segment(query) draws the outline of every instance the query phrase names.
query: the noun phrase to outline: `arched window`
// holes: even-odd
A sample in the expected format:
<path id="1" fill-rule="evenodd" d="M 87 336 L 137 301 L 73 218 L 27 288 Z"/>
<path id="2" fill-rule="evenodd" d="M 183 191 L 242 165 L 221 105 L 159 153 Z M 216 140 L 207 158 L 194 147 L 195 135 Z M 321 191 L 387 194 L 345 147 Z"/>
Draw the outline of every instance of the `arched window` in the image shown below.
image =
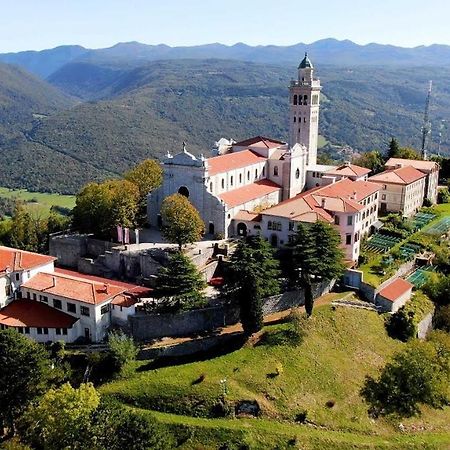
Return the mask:
<path id="1" fill-rule="evenodd" d="M 274 166 L 273 173 L 274 176 L 278 176 L 278 166 Z"/>
<path id="2" fill-rule="evenodd" d="M 299 168 L 297 168 L 295 173 L 295 177 L 297 180 L 300 176 L 300 172 Z"/>
<path id="3" fill-rule="evenodd" d="M 308 103 L 308 96 L 306 95 L 304 95 L 303 100 L 304 105 L 307 105 Z"/>
<path id="4" fill-rule="evenodd" d="M 293 104 L 296 105 L 297 105 L 297 95 L 294 95 L 293 100 Z"/>
<path id="5" fill-rule="evenodd" d="M 295 124 L 296 120 L 296 116 L 294 116 L 293 121 Z"/>
<path id="6" fill-rule="evenodd" d="M 226 188 L 225 187 L 225 180 L 223 177 L 221 183 L 222 189 Z"/>
<path id="7" fill-rule="evenodd" d="M 189 196 L 189 191 L 187 187 L 185 186 L 181 186 L 178 191 L 178 193 L 186 197 L 187 199 Z"/>

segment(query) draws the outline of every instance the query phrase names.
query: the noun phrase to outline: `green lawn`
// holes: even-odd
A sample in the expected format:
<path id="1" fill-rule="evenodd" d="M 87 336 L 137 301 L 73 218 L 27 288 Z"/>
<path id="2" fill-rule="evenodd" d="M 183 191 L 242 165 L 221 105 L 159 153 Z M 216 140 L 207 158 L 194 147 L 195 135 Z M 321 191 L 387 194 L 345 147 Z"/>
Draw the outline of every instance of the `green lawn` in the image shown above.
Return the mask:
<path id="1" fill-rule="evenodd" d="M 33 211 L 35 211 L 40 214 L 48 214 L 52 206 L 57 206 L 72 209 L 75 205 L 75 196 L 71 195 L 65 195 L 45 193 L 31 192 L 24 190 L 15 190 L 3 187 L 0 187 L 0 197 L 6 198 L 17 199 L 26 202 L 28 207 Z"/>
<path id="2" fill-rule="evenodd" d="M 137 373 L 126 379 L 109 383 L 100 388 L 101 394 L 114 396 L 127 405 L 150 412 L 158 410 L 158 418 L 166 423 L 191 425 L 199 434 L 196 443 L 215 442 L 212 446 L 200 447 L 193 445 L 184 448 L 217 448 L 220 433 L 246 436 L 255 442 L 266 437 L 268 444 L 281 435 L 284 441 L 290 436 L 297 436 L 304 448 L 428 448 L 418 443 L 443 442 L 441 437 L 425 433 L 415 447 L 407 447 L 408 438 L 397 435 L 395 425 L 386 420 L 371 420 L 367 414 L 367 407 L 358 394 L 367 374 L 374 375 L 392 354 L 405 344 L 389 339 L 384 328 L 384 318 L 375 312 L 346 308 L 333 309 L 328 304 L 316 308 L 314 315 L 308 322 L 306 336 L 303 342 L 297 346 L 287 344 L 277 345 L 273 343 L 286 331 L 286 325 L 277 325 L 265 328 L 272 336 L 271 343 L 245 347 L 215 359 L 156 369 L 148 369 L 141 362 Z M 222 391 L 221 382 L 227 380 L 229 401 L 257 400 L 262 409 L 262 418 L 253 420 L 211 419 L 211 411 Z M 410 419 L 403 422 L 407 426 L 422 424 L 427 432 L 444 433 L 450 420 L 450 408 L 441 411 L 425 410 L 421 419 Z M 293 423 L 297 414 L 304 410 L 314 427 Z M 331 407 L 326 404 L 331 401 L 335 404 Z M 250 448 L 267 448 L 262 445 Z M 202 375 L 204 380 L 196 383 Z M 416 438 L 409 437 L 411 443 Z"/>

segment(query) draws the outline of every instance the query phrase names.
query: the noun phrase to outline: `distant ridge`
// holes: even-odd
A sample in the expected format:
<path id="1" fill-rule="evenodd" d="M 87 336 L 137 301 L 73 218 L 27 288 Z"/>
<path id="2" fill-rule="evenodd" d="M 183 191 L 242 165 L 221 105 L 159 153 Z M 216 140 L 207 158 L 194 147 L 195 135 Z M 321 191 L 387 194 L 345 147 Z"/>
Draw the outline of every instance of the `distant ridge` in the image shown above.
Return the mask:
<path id="1" fill-rule="evenodd" d="M 450 46 L 438 44 L 408 48 L 374 43 L 360 45 L 348 40 L 338 40 L 329 37 L 309 44 L 299 43 L 288 46 L 265 45 L 251 46 L 244 43 L 237 43 L 230 46 L 218 43 L 184 47 L 180 46 L 172 47 L 164 44 L 150 45 L 137 42 L 120 43 L 108 48 L 94 50 L 75 45 L 62 46 L 47 50 L 0 54 L 0 61 L 18 65 L 44 78 L 48 77 L 67 63 L 75 62 L 104 63 L 127 63 L 135 66 L 148 61 L 182 59 L 204 59 L 213 58 L 273 64 L 296 64 L 306 48 L 314 57 L 314 61 L 320 65 L 359 66 L 425 66 L 446 67 L 450 66 Z"/>

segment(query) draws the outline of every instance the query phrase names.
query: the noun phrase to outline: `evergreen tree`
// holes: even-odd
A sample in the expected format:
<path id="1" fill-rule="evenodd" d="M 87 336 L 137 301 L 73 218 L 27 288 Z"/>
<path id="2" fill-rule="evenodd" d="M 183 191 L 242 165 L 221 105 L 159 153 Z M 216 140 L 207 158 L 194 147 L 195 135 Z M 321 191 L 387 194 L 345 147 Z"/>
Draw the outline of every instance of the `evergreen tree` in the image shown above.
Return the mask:
<path id="1" fill-rule="evenodd" d="M 393 136 L 389 142 L 387 157 L 387 159 L 395 157 L 399 154 L 400 150 L 400 147 L 398 142 Z"/>
<path id="2" fill-rule="evenodd" d="M 242 325 L 245 333 L 249 335 L 260 330 L 263 324 L 263 315 L 262 311 L 263 299 L 268 296 L 277 294 L 279 291 L 279 262 L 274 257 L 274 251 L 268 242 L 259 236 L 254 237 L 248 237 L 244 240 L 240 241 L 236 250 L 231 257 L 229 279 L 224 287 L 224 291 L 227 296 L 237 300 L 240 308 L 240 316 Z"/>
<path id="3" fill-rule="evenodd" d="M 312 285 L 314 281 L 330 280 L 340 277 L 345 269 L 343 252 L 340 246 L 341 242 L 339 233 L 330 225 L 320 221 L 310 225 L 299 224 L 292 254 L 292 261 L 294 272 L 294 283 L 304 290 L 305 298 L 305 309 L 308 316 L 312 314 L 314 300 L 312 289 Z"/>
<path id="4" fill-rule="evenodd" d="M 168 241 L 178 244 L 180 252 L 183 245 L 195 242 L 200 240 L 205 230 L 204 223 L 195 207 L 190 202 L 186 197 L 180 194 L 174 194 L 164 199 L 161 208 L 161 214 L 163 222 L 163 234 Z"/>
<path id="5" fill-rule="evenodd" d="M 170 256 L 168 265 L 159 271 L 156 290 L 157 295 L 164 298 L 170 303 L 178 307 L 192 306 L 204 299 L 203 291 L 206 287 L 206 283 L 196 267 L 188 257 L 181 252 L 177 252 Z"/>

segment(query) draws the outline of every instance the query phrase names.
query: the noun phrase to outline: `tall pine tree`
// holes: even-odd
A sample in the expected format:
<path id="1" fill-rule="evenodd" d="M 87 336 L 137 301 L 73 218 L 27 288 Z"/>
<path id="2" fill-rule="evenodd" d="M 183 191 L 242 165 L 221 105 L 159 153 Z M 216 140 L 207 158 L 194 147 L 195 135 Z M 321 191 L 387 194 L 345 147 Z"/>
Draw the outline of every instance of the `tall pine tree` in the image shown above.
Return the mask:
<path id="1" fill-rule="evenodd" d="M 263 324 L 263 299 L 268 296 L 277 294 L 279 291 L 279 262 L 274 257 L 273 249 L 267 241 L 259 236 L 248 237 L 244 240 L 240 241 L 236 250 L 231 257 L 229 279 L 224 287 L 224 291 L 228 297 L 235 299 L 239 305 L 241 322 L 245 333 L 250 335 L 260 330 Z"/>
<path id="2" fill-rule="evenodd" d="M 202 276 L 199 272 L 197 268 L 188 257 L 181 252 L 177 252 L 170 256 L 168 265 L 159 270 L 156 291 L 156 295 L 160 296 L 173 305 L 180 308 L 184 308 L 192 306 L 204 300 L 203 290 L 207 286 Z"/>
<path id="3" fill-rule="evenodd" d="M 308 316 L 312 314 L 314 302 L 312 287 L 313 282 L 317 282 L 337 278 L 341 276 L 345 268 L 344 261 L 344 254 L 340 246 L 341 242 L 339 234 L 331 225 L 319 221 L 311 225 L 298 224 L 296 239 L 292 254 L 292 263 L 294 271 L 294 281 L 297 286 L 305 290 L 305 309 Z"/>

